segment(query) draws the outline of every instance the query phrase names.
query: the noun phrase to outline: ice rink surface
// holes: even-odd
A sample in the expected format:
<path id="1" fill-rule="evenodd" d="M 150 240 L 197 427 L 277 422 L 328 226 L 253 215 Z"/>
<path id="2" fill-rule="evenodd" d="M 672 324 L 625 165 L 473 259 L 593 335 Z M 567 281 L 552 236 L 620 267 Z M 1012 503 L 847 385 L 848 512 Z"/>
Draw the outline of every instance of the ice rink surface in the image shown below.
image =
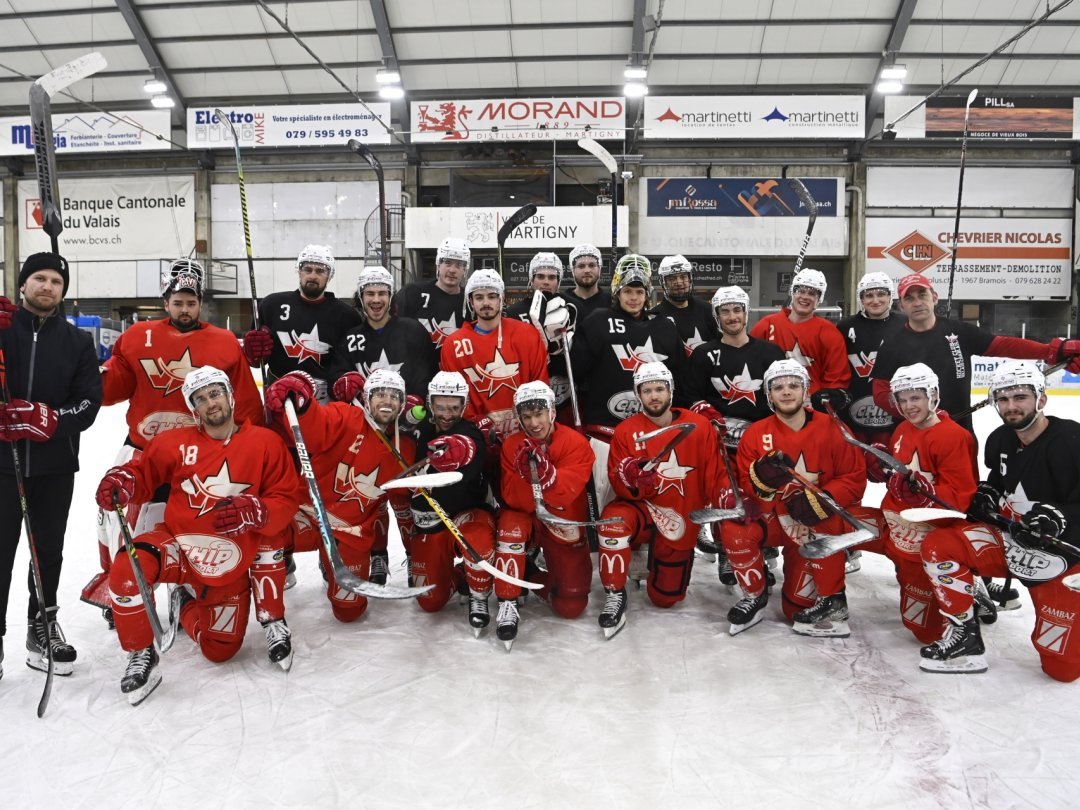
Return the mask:
<path id="1" fill-rule="evenodd" d="M 984 629 L 989 673 L 956 676 L 920 673 L 918 643 L 899 622 L 897 587 L 888 560 L 867 554 L 848 582 L 852 636 L 841 641 L 796 637 L 782 619 L 777 592 L 764 622 L 737 637 L 729 637 L 725 611 L 738 599 L 718 584 L 715 565 L 697 561 L 687 601 L 668 612 L 654 608 L 641 591 L 631 591 L 627 627 L 608 642 L 595 624 L 603 593 L 596 580 L 588 613 L 577 621 L 560 620 L 534 598 L 524 606 L 518 641 L 508 655 L 490 629 L 474 640 L 462 605 L 453 602 L 439 615 L 426 615 L 411 601 L 373 603 L 360 623 L 342 626 L 330 614 L 313 554 L 298 557 L 299 585 L 285 597 L 296 657 L 288 675 L 267 662 L 263 632 L 252 617 L 243 651 L 229 663 L 211 665 L 183 634 L 162 662 L 163 684 L 141 707 L 129 707 L 118 686 L 127 659 L 96 609 L 79 601 L 80 587 L 98 570 L 93 490 L 115 455 L 124 432 L 122 406 L 104 409 L 84 441 L 61 584 L 61 624 L 80 654 L 73 677 L 57 678 L 45 719 L 34 717 L 45 676 L 24 665 L 26 542 L 16 562 L 0 701 L 0 805 L 10 808 L 297 808 L 716 808 L 1072 808 L 1080 796 L 1080 684 L 1060 684 L 1043 675 L 1029 637 L 1034 624 L 1030 600 Z M 1049 412 L 1080 417 L 1080 397 L 1052 396 Z M 393 579 L 404 583 L 403 553 L 396 538 L 391 541 Z M 989 407 L 975 418 L 981 437 L 999 423 Z M 866 497 L 874 505 L 884 489 L 877 484 Z"/>

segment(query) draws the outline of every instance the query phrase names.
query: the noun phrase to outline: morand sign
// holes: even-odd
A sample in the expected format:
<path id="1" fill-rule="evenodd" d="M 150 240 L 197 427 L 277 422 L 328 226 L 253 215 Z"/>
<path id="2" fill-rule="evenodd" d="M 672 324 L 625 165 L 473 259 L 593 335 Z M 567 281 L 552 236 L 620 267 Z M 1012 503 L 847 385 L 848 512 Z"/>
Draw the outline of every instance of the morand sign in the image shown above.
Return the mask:
<path id="1" fill-rule="evenodd" d="M 558 98 L 536 99 L 507 98 L 503 99 L 444 100 L 415 102 L 411 104 L 411 137 L 414 142 L 512 141 L 543 141 L 588 138 L 607 140 L 622 140 L 626 132 L 625 101 L 621 98 Z"/>

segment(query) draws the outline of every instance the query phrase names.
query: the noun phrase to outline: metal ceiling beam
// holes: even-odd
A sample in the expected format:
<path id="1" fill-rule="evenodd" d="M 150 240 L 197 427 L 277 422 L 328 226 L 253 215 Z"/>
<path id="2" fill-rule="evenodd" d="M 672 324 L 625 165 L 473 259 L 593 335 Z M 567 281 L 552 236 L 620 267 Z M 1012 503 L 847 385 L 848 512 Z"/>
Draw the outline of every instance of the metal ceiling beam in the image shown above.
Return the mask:
<path id="1" fill-rule="evenodd" d="M 628 63 L 637 66 L 643 65 L 645 60 L 645 51 L 644 42 L 645 32 L 646 0 L 634 0 L 633 15 L 632 22 L 633 26 L 630 52 L 628 58 Z M 643 107 L 643 99 L 639 98 L 633 99 L 626 98 L 625 103 L 627 125 L 628 129 L 625 144 L 625 151 L 633 152 L 636 144 L 636 122 Z"/>
<path id="2" fill-rule="evenodd" d="M 176 86 L 171 74 L 161 58 L 138 13 L 130 0 L 116 0 L 116 5 L 127 25 L 154 75 L 165 83 L 168 92 L 177 104 L 172 108 L 171 121 L 174 127 L 181 128 L 185 126 L 186 102 Z"/>
<path id="3" fill-rule="evenodd" d="M 882 67 L 892 62 L 902 46 L 912 19 L 918 0 L 902 0 L 898 8 L 892 28 L 866 92 L 867 99 L 865 122 L 866 134 L 869 135 L 874 122 L 883 107 L 884 95 L 876 90 Z"/>
<path id="4" fill-rule="evenodd" d="M 373 17 L 385 67 L 400 72 L 400 67 L 397 57 L 384 0 L 368 0 Z M 403 98 L 391 101 L 392 117 L 397 120 L 399 131 L 407 131 L 410 126 L 407 101 Z M 404 76 L 402 76 L 402 86 L 404 89 Z"/>

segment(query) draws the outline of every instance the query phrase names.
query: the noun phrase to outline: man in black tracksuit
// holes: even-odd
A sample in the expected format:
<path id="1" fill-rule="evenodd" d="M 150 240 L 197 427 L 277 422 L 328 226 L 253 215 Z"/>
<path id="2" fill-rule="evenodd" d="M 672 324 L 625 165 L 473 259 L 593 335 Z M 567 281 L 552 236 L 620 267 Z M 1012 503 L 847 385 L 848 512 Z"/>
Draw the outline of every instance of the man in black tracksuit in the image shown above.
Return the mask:
<path id="1" fill-rule="evenodd" d="M 13 450 L 17 452 L 26 490 L 29 520 L 41 572 L 45 605 L 38 604 L 32 571 L 29 576 L 27 663 L 34 669 L 47 670 L 46 631 L 38 612 L 46 610 L 56 675 L 71 675 L 76 655 L 55 620 L 64 538 L 78 463 L 79 435 L 94 423 L 103 395 L 96 350 L 91 336 L 66 322 L 60 307 L 69 282 L 67 261 L 55 253 L 36 253 L 26 259 L 18 278 L 23 305 L 16 309 L 7 298 L 0 297 L 0 378 L 4 396 L 0 408 L 0 663 L 3 657 L 2 637 L 6 632 L 6 612 L 14 562 L 24 518 L 13 465 Z"/>

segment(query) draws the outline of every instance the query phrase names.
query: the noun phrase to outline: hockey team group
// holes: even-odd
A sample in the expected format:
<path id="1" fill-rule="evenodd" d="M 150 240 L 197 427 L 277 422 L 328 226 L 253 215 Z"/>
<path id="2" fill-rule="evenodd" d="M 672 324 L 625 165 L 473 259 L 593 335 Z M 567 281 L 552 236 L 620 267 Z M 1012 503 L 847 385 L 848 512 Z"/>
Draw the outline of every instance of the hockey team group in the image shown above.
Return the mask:
<path id="1" fill-rule="evenodd" d="M 1072 634 L 1080 603 L 1080 423 L 1047 415 L 1044 364 L 1080 373 L 1080 340 L 1055 339 L 1049 344 L 1003 336 L 943 316 L 928 278 L 868 273 L 858 282 L 859 312 L 834 323 L 814 313 L 825 302 L 826 277 L 815 269 L 797 269 L 787 305 L 748 328 L 750 298 L 739 286 L 720 287 L 707 303 L 694 295 L 693 267 L 683 256 L 664 256 L 655 273 L 647 257 L 630 253 L 617 261 L 608 292 L 599 285 L 604 259 L 594 245 L 577 245 L 565 265 L 555 253 L 538 252 L 529 263 L 529 294 L 508 307 L 500 273 L 471 267 L 468 243 L 447 237 L 437 251 L 435 279 L 398 289 L 385 267 L 364 267 L 351 303 L 326 291 L 336 267 L 330 248 L 310 244 L 297 257 L 298 288 L 265 296 L 244 341 L 202 320 L 204 270 L 195 260 L 176 260 L 163 280 L 164 319 L 137 322 L 123 332 L 100 370 L 89 337 L 62 319 L 68 264 L 55 253 L 33 254 L 19 273 L 20 304 L 0 298 L 1 402 L 0 451 L 0 623 L 5 615 L 20 528 L 32 539 L 26 663 L 62 676 L 72 673 L 77 653 L 57 623 L 57 588 L 81 433 L 92 425 L 100 405 L 126 402 L 128 432 L 118 459 L 98 484 L 100 570 L 83 589 L 83 599 L 100 607 L 129 658 L 119 686 L 132 705 L 143 701 L 161 681 L 161 655 L 183 631 L 209 661 L 225 662 L 241 649 L 253 604 L 272 662 L 288 670 L 293 657 L 284 593 L 295 581 L 295 554 L 317 553 L 330 613 L 341 623 L 361 619 L 371 598 L 412 598 L 429 613 L 466 601 L 468 626 L 478 638 L 494 617 L 494 635 L 509 650 L 519 634 L 520 602 L 528 591 L 567 620 L 592 612 L 607 639 L 626 626 L 628 581 L 640 583 L 654 608 L 672 608 L 685 598 L 694 563 L 713 565 L 732 599 L 726 618 L 733 636 L 762 621 L 771 597 L 800 636 L 849 636 L 845 579 L 865 551 L 885 554 L 896 567 L 899 618 L 921 646 L 913 657 L 924 671 L 973 673 L 987 670 L 980 626 L 1020 603 L 1016 584 L 1025 585 L 1036 610 L 1032 640 L 1046 675 L 1064 682 L 1080 677 L 1080 633 Z M 990 381 L 988 403 L 1002 420 L 980 451 L 990 474 L 980 481 L 970 395 L 972 355 L 1004 357 Z M 388 545 L 392 520 L 399 530 L 408 567 L 391 573 Z M 167 583 L 169 625 L 158 620 L 151 594 L 155 584 Z M 880 509 L 861 505 L 868 480 L 887 485 Z M 262 396 L 251 369 L 262 368 Z"/>

